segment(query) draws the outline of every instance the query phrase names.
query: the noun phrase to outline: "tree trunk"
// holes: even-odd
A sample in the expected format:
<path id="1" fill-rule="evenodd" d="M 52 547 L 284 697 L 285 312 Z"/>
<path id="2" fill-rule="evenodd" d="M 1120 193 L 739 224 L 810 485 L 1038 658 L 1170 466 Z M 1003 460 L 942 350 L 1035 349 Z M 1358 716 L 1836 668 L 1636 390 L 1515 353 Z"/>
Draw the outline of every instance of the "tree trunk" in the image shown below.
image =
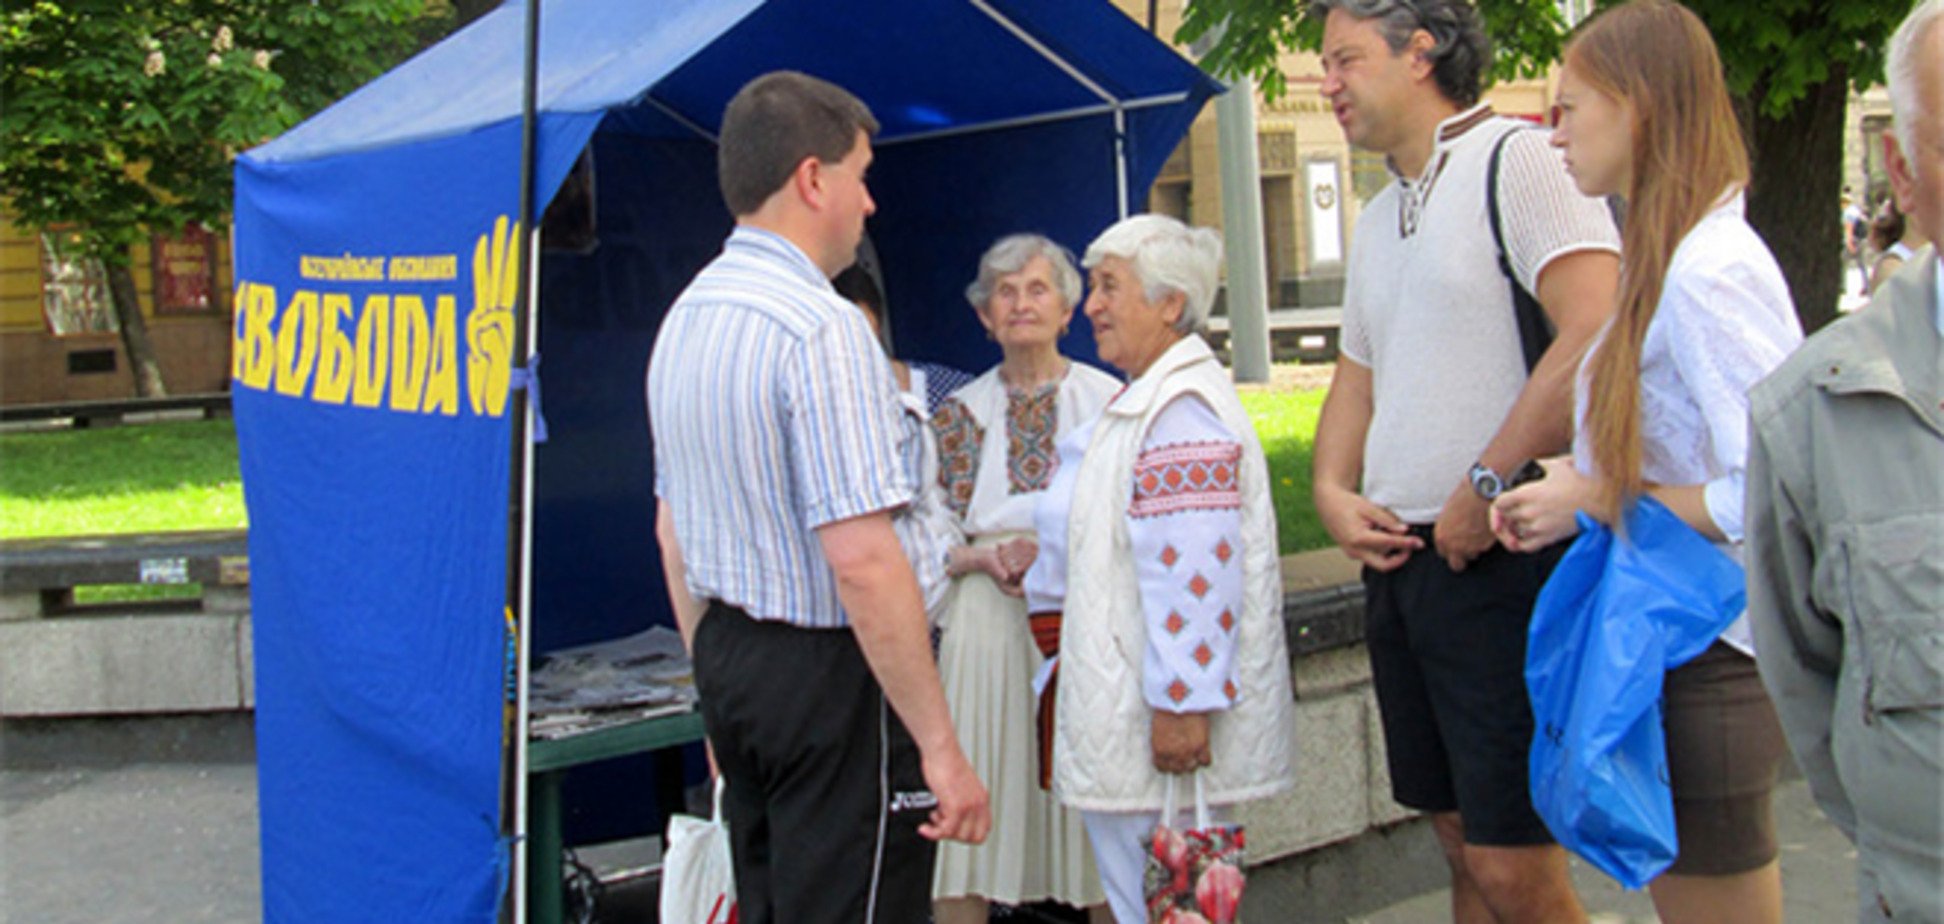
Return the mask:
<path id="1" fill-rule="evenodd" d="M 453 5 L 456 13 L 455 30 L 464 26 L 500 5 L 501 0 L 454 0 Z"/>
<path id="2" fill-rule="evenodd" d="M 167 392 L 153 345 L 149 337 L 131 270 L 126 264 L 109 262 L 106 269 L 116 317 L 138 397 L 165 397 Z"/>
<path id="3" fill-rule="evenodd" d="M 1774 254 L 1787 281 L 1805 332 L 1813 332 L 1834 319 L 1842 287 L 1844 258 L 1840 214 L 1837 205 L 1842 182 L 1849 80 L 1845 66 L 1832 65 L 1826 81 L 1808 88 L 1807 95 L 1779 120 L 1753 113 L 1753 105 L 1743 104 L 1744 129 L 1750 145 L 1752 179 L 1746 216 Z M 1757 83 L 1748 99 L 1759 100 L 1766 94 L 1766 83 Z"/>

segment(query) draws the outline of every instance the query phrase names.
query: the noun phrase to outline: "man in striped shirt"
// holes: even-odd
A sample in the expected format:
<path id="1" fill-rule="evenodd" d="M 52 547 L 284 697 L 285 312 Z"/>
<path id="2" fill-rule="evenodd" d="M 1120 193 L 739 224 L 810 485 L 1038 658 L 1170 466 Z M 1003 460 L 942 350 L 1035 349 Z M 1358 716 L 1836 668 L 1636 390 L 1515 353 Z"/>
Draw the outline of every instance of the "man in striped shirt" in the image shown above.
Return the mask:
<path id="1" fill-rule="evenodd" d="M 671 306 L 650 359 L 646 390 L 656 455 L 657 532 L 674 609 L 690 650 L 712 752 L 728 784 L 723 808 L 730 831 L 744 923 L 923 920 L 927 910 L 933 841 L 945 837 L 979 843 L 990 825 L 985 791 L 958 746 L 929 648 L 919 589 L 890 521 L 915 491 L 901 468 L 895 388 L 888 365 L 860 313 L 835 293 L 827 279 L 850 264 L 874 204 L 864 183 L 877 123 L 863 104 L 841 88 L 802 74 L 780 71 L 753 80 L 728 104 L 719 141 L 719 183 L 737 223 L 723 250 Z"/>

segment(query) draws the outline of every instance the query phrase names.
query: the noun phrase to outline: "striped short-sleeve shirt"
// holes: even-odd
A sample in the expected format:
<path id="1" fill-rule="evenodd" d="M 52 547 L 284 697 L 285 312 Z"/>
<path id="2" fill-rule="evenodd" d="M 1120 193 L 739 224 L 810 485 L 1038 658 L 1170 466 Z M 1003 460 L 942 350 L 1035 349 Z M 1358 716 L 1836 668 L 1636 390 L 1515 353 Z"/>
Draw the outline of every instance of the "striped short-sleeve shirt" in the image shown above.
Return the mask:
<path id="1" fill-rule="evenodd" d="M 816 265 L 790 241 L 765 231 L 738 225 L 718 255 L 674 302 L 655 341 L 647 373 L 647 405 L 655 445 L 656 495 L 670 507 L 691 594 L 741 607 L 753 617 L 820 629 L 846 626 L 833 575 L 814 530 L 827 524 L 908 504 L 915 491 L 901 461 L 899 406 L 891 370 L 860 311 L 837 295 Z"/>

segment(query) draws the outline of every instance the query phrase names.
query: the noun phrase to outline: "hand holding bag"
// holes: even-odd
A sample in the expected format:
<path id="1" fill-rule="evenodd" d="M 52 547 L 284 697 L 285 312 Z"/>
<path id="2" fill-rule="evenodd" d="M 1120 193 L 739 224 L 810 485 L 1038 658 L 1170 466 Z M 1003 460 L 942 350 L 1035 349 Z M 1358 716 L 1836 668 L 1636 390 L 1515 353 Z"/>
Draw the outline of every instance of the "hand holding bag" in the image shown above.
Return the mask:
<path id="1" fill-rule="evenodd" d="M 1560 560 L 1538 597 L 1529 631 L 1525 676 L 1534 713 L 1535 735 L 1528 758 L 1533 805 L 1559 842 L 1629 888 L 1639 888 L 1670 866 L 1678 851 L 1660 705 L 1664 673 L 1702 654 L 1746 607 L 1743 568 L 1657 501 L 1643 496 L 1627 512 L 1624 538 L 1581 512 L 1579 537 Z"/>
<path id="2" fill-rule="evenodd" d="M 1148 845 L 1143 887 L 1150 924 L 1233 924 L 1238 921 L 1245 880 L 1242 868 L 1245 837 L 1242 825 L 1212 825 L 1200 772 L 1195 772 L 1195 828 L 1179 832 L 1172 828 L 1176 814 L 1175 787 L 1178 776 L 1167 775 L 1163 812 Z"/>
<path id="3" fill-rule="evenodd" d="M 670 817 L 666 835 L 667 847 L 663 862 L 658 920 L 667 924 L 736 924 L 738 913 L 729 832 L 721 814 L 725 780 L 716 776 L 712 817 L 707 819 L 679 814 Z"/>

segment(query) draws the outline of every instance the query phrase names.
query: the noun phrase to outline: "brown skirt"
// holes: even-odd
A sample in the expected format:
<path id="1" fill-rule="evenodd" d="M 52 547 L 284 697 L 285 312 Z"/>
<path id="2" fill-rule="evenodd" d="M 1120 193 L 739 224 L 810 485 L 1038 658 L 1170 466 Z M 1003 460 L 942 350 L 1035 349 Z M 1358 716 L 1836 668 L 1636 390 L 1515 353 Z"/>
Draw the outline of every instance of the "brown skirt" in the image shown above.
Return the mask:
<path id="1" fill-rule="evenodd" d="M 1752 658 L 1718 640 L 1699 657 L 1667 674 L 1664 689 L 1664 724 L 1679 847 L 1678 857 L 1668 871 L 1677 875 L 1706 876 L 1732 875 L 1758 869 L 1778 857 L 1778 844 L 1770 801 L 1788 747 Z"/>

